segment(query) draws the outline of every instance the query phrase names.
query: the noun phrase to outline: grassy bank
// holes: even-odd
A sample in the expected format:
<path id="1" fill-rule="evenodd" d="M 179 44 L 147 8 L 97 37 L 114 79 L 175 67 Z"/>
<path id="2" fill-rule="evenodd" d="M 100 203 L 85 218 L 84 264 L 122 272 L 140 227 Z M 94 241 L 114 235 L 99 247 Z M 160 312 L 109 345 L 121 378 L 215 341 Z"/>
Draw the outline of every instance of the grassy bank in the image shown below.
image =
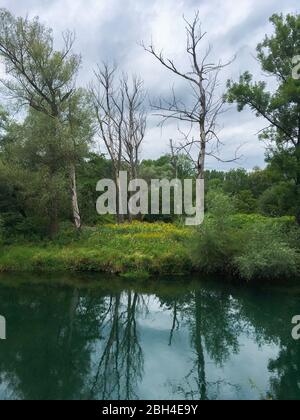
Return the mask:
<path id="1" fill-rule="evenodd" d="M 153 224 L 139 223 L 117 225 L 109 224 L 92 228 L 84 228 L 80 236 L 77 236 L 72 227 L 62 228 L 62 233 L 52 242 L 39 241 L 26 243 L 19 240 L 2 246 L 0 252 L 0 272 L 99 272 L 137 278 L 170 275 L 184 275 L 197 272 L 207 275 L 221 274 L 246 281 L 265 280 L 281 280 L 298 279 L 300 271 L 299 242 L 300 232 L 292 218 L 268 218 L 252 215 L 226 214 L 226 202 L 221 205 L 221 211 L 207 215 L 204 224 L 198 229 L 170 224 L 158 223 Z"/>
<path id="2" fill-rule="evenodd" d="M 101 272 L 126 275 L 144 275 L 185 274 L 191 272 L 192 264 L 186 243 L 193 234 L 191 229 L 168 224 L 133 223 L 121 225 L 106 225 L 95 228 L 85 228 L 79 238 L 71 230 L 67 230 L 52 243 L 40 243 L 14 244 L 2 247 L 0 253 L 0 272 L 33 271 L 49 272 L 54 271 L 76 271 Z"/>

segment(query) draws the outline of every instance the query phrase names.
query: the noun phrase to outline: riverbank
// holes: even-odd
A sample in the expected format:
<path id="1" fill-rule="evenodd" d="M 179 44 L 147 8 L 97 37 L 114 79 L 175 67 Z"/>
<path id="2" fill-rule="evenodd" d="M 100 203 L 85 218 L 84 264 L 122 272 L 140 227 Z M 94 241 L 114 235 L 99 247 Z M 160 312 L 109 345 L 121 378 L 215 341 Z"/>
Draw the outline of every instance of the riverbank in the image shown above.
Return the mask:
<path id="1" fill-rule="evenodd" d="M 7 246 L 3 246 L 0 252 L 0 272 L 47 272 L 60 271 L 83 272 L 100 272 L 128 276 L 182 275 L 190 273 L 192 269 L 192 263 L 186 243 L 195 234 L 191 228 L 177 226 L 170 224 L 160 224 L 134 223 L 119 225 L 106 225 L 95 228 L 85 228 L 79 238 L 71 231 L 64 234 L 51 243 L 40 243 L 14 244 Z"/>
<path id="2" fill-rule="evenodd" d="M 2 246 L 0 250 L 0 272 L 46 273 L 57 272 L 94 272 L 130 278 L 145 278 L 163 276 L 180 276 L 198 273 L 205 275 L 221 274 L 237 280 L 282 282 L 299 278 L 300 268 L 299 249 L 297 245 L 299 231 L 294 225 L 294 221 L 289 218 L 270 219 L 259 216 L 234 215 L 221 222 L 212 216 L 207 216 L 204 224 L 199 230 L 181 225 L 158 223 L 151 224 L 135 222 L 131 224 L 114 225 L 110 224 L 94 227 L 84 228 L 80 236 L 75 233 L 73 227 L 63 229 L 60 235 L 53 242 L 41 241 L 22 243 L 20 241 Z"/>

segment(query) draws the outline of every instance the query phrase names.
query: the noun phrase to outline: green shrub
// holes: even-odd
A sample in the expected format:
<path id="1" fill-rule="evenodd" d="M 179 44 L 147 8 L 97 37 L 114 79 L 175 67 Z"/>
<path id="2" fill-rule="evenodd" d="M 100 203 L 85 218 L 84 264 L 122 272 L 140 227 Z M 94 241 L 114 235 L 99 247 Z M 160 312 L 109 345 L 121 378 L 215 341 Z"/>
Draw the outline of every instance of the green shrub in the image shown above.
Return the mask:
<path id="1" fill-rule="evenodd" d="M 272 218 L 260 215 L 261 214 L 234 214 L 231 218 L 232 222 L 236 228 L 241 228 L 239 229 L 250 227 L 256 225 L 261 224 L 272 227 L 276 226 L 284 230 L 288 231 L 294 229 L 296 224 L 295 221 L 295 217 L 291 216 L 285 216 L 278 218 Z"/>
<path id="2" fill-rule="evenodd" d="M 300 240 L 300 230 L 296 226 L 294 217 L 284 217 L 276 219 L 257 215 L 248 215 L 234 214 L 234 208 L 232 198 L 219 192 L 210 197 L 208 203 L 209 212 L 200 228 L 192 248 L 192 259 L 195 267 L 203 273 L 221 273 L 234 274 L 247 281 L 263 279 L 284 279 L 299 277 L 299 256 L 298 252 Z"/>
<path id="3" fill-rule="evenodd" d="M 261 213 L 267 216 L 278 217 L 288 214 L 295 214 L 295 206 L 294 208 L 295 201 L 294 196 L 295 198 L 294 188 L 293 184 L 285 182 L 281 182 L 272 186 L 268 189 L 263 192 L 258 201 L 258 206 Z"/>
<path id="4" fill-rule="evenodd" d="M 77 231 L 73 223 L 69 222 L 63 222 L 65 223 L 61 223 L 59 232 L 58 233 L 55 237 L 53 241 L 56 245 L 63 246 L 78 242 L 79 240 L 83 241 L 88 239 L 93 231 L 91 228 L 87 228 L 83 227 L 81 231 Z"/>
<path id="5" fill-rule="evenodd" d="M 198 234 L 193 244 L 192 251 L 192 259 L 195 267 L 202 272 L 207 273 L 217 273 L 230 271 L 231 261 L 238 251 L 240 244 L 240 239 L 241 231 L 235 228 L 232 218 L 234 211 L 234 207 L 232 198 L 220 192 L 215 192 L 208 196 L 208 203 L 209 213 L 205 218 L 204 222 L 199 229 Z"/>
<path id="6" fill-rule="evenodd" d="M 233 263 L 240 277 L 248 281 L 261 279 L 270 280 L 296 278 L 299 274 L 299 255 L 296 250 L 288 242 L 288 238 L 284 232 L 279 228 L 275 226 L 271 227 L 266 225 L 259 224 L 249 229 L 245 238 L 247 238 L 241 254 L 235 257 Z"/>
<path id="7" fill-rule="evenodd" d="M 2 217 L 1 219 L 1 214 L 0 217 L 0 246 L 4 245 L 3 244 L 4 238 L 4 229 L 3 227 L 4 223 Z"/>
<path id="8" fill-rule="evenodd" d="M 45 220 L 35 217 L 24 217 L 19 214 L 13 213 L 2 213 L 1 217 L 2 221 L 2 236 L 4 243 L 8 244 L 17 243 L 22 243 L 30 241 L 35 242 L 40 241 L 46 235 L 46 231 L 40 226 L 45 226 L 46 224 Z"/>

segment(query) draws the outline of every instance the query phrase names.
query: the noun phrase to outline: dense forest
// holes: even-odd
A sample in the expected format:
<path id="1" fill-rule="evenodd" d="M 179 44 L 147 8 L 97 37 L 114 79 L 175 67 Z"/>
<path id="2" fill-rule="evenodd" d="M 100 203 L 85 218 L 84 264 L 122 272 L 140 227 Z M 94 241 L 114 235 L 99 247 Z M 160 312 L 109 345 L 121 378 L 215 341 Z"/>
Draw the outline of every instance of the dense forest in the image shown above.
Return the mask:
<path id="1" fill-rule="evenodd" d="M 173 91 L 170 98 L 149 102 L 147 90 L 141 77 L 128 75 L 116 67 L 106 63 L 95 67 L 94 78 L 88 87 L 77 86 L 76 81 L 82 58 L 73 52 L 74 35 L 67 31 L 63 36 L 63 49 L 55 51 L 53 33 L 37 19 L 30 20 L 13 16 L 8 10 L 0 9 L 0 59 L 6 69 L 2 81 L 2 103 L 0 109 L 0 238 L 1 244 L 0 271 L 69 269 L 123 273 L 178 274 L 195 270 L 209 272 L 225 272 L 249 280 L 257 278 L 289 278 L 299 276 L 300 172 L 300 79 L 294 75 L 295 59 L 300 50 L 300 15 L 272 15 L 273 35 L 267 36 L 257 47 L 257 58 L 263 72 L 273 79 L 276 87 L 269 91 L 266 81 L 255 81 L 249 72 L 243 73 L 238 81 L 230 80 L 222 93 L 218 93 L 217 82 L 220 73 L 231 62 L 212 64 L 205 52 L 205 35 L 201 30 L 198 12 L 192 21 L 185 21 L 187 32 L 187 63 L 191 68 L 184 73 L 171 58 L 167 58 L 152 45 L 141 45 L 141 54 L 152 54 L 154 65 L 162 65 L 181 80 L 185 81 L 191 93 L 190 100 L 183 104 Z M 96 213 L 97 183 L 102 177 L 117 180 L 121 170 L 127 170 L 131 180 L 140 177 L 149 182 L 153 179 L 205 179 L 205 223 L 197 230 L 187 229 L 177 215 L 101 216 Z M 253 111 L 253 118 L 264 118 L 267 126 L 254 141 L 266 143 L 266 166 L 249 171 L 238 168 L 229 162 L 227 171 L 207 170 L 206 159 L 213 156 L 221 143 L 217 129 L 220 112 L 229 104 L 236 104 L 241 113 L 246 106 Z M 141 153 L 147 127 L 147 115 L 152 112 L 160 116 L 162 122 L 173 119 L 193 127 L 182 142 L 171 141 L 169 152 L 155 160 L 146 160 Z M 221 156 L 216 156 L 217 161 L 223 161 Z M 98 153 L 100 141 L 103 149 Z M 231 162 L 238 162 L 238 155 Z"/>

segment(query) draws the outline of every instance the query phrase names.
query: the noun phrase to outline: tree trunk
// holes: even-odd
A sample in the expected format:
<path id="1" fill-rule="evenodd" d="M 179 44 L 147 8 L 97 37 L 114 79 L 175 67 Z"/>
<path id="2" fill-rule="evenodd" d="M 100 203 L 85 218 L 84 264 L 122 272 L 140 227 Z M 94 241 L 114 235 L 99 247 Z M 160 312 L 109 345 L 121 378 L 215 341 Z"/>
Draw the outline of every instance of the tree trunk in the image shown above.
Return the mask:
<path id="1" fill-rule="evenodd" d="M 299 141 L 296 146 L 296 159 L 297 163 L 296 168 L 297 173 L 296 174 L 295 186 L 296 190 L 296 215 L 295 213 L 297 223 L 300 227 L 300 141 Z"/>
<path id="2" fill-rule="evenodd" d="M 205 130 L 201 123 L 200 126 L 200 151 L 198 159 L 198 179 L 204 180 L 205 172 L 205 168 L 206 148 L 206 139 Z"/>
<path id="3" fill-rule="evenodd" d="M 202 301 L 201 292 L 196 292 L 195 295 L 195 349 L 197 357 L 197 381 L 199 389 L 199 400 L 207 400 L 207 392 L 206 373 L 206 369 L 204 352 L 202 336 L 202 311 L 203 313 L 202 305 Z"/>
<path id="4" fill-rule="evenodd" d="M 49 224 L 49 235 L 52 240 L 57 234 L 59 230 L 58 211 L 57 201 L 56 198 L 53 198 L 51 204 L 51 206 L 49 218 L 50 219 Z"/>
<path id="5" fill-rule="evenodd" d="M 300 227 L 300 175 L 297 176 L 296 187 L 295 185 L 296 191 L 296 213 L 295 211 L 296 221 L 297 223 Z M 297 165 L 300 165 L 300 161 L 299 164 Z"/>
<path id="6" fill-rule="evenodd" d="M 118 170 L 115 174 L 116 189 L 117 197 L 117 223 L 120 224 L 124 223 L 124 216 L 120 211 L 120 192 L 121 188 L 119 175 L 119 171 Z"/>
<path id="7" fill-rule="evenodd" d="M 137 165 L 132 155 L 130 158 L 130 164 L 129 171 L 130 169 L 129 177 L 129 181 L 135 180 L 138 178 L 137 171 Z M 128 209 L 128 219 L 129 223 L 132 223 L 133 220 L 137 220 L 141 219 L 141 215 L 133 215 L 130 213 L 130 209 Z M 130 192 L 128 198 L 129 199 L 135 194 L 132 192 Z"/>
<path id="8" fill-rule="evenodd" d="M 75 165 L 71 163 L 70 170 L 70 185 L 71 193 L 72 209 L 74 221 L 75 226 L 77 230 L 81 230 L 81 220 L 78 202 L 77 190 L 76 177 L 76 172 Z"/>

